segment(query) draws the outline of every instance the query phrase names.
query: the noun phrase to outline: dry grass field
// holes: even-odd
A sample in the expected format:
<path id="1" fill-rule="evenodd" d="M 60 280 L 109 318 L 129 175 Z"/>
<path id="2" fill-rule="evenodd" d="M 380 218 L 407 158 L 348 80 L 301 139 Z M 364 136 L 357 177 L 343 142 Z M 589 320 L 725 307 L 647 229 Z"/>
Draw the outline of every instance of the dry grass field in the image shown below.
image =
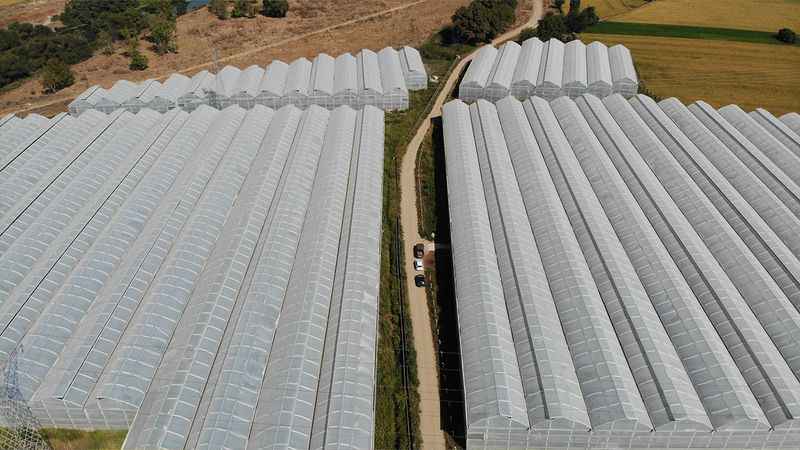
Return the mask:
<path id="1" fill-rule="evenodd" d="M 646 4 L 646 0 L 585 0 L 581 2 L 582 7 L 594 6 L 596 9 L 598 14 L 602 19 L 606 19 L 618 16 Z M 570 2 L 564 2 L 568 5 Z"/>
<path id="2" fill-rule="evenodd" d="M 663 97 L 676 97 L 685 102 L 704 100 L 716 107 L 737 104 L 747 111 L 762 107 L 776 114 L 800 110 L 800 86 L 797 82 L 797 72 L 800 67 L 800 48 L 735 42 L 637 36 L 591 35 L 586 33 L 581 37 L 585 41 L 600 40 L 610 45 L 621 43 L 631 50 L 642 78 L 654 94 Z"/>
<path id="3" fill-rule="evenodd" d="M 614 21 L 715 27 L 775 32 L 781 28 L 788 27 L 800 32 L 800 0 L 718 0 L 697 2 L 697 0 L 656 0 L 616 17 Z M 611 0 L 590 0 L 602 3 Z"/>
<path id="4" fill-rule="evenodd" d="M 419 45 L 432 33 L 448 23 L 454 11 L 470 0 L 342 0 L 323 2 L 315 0 L 290 0 L 290 11 L 286 19 L 276 19 L 259 16 L 253 19 L 233 19 L 222 21 L 213 16 L 204 8 L 180 17 L 178 23 L 178 53 L 158 57 L 149 50 L 147 42 L 142 41 L 142 48 L 149 59 L 149 69 L 135 73 L 128 69 L 128 59 L 122 55 L 122 48 L 110 56 L 100 54 L 72 67 L 77 79 L 74 85 L 53 95 L 44 95 L 38 78 L 27 80 L 15 89 L 0 93 L 0 113 L 25 110 L 43 103 L 53 103 L 35 111 L 49 116 L 66 109 L 66 104 L 79 93 L 95 83 L 109 88 L 118 79 L 142 80 L 150 78 L 163 78 L 174 72 L 185 71 L 190 75 L 204 68 L 198 66 L 212 61 L 212 49 L 216 48 L 220 58 L 228 58 L 246 51 L 245 57 L 226 59 L 224 63 L 244 68 L 252 64 L 265 65 L 274 59 L 290 60 L 303 56 L 311 58 L 322 51 L 334 55 L 363 48 L 379 49 L 386 46 Z M 405 9 L 283 44 L 283 41 L 330 26 L 407 4 L 415 5 Z"/>
<path id="5" fill-rule="evenodd" d="M 0 28 L 4 27 L 14 21 L 38 23 L 48 23 L 51 16 L 60 13 L 63 9 L 66 0 L 0 0 Z"/>

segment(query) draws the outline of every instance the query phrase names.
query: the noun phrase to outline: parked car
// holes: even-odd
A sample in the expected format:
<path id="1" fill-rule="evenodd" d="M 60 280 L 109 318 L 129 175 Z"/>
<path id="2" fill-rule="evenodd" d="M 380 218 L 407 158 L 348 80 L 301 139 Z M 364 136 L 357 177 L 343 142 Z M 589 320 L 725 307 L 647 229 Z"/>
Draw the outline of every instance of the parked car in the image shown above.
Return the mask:
<path id="1" fill-rule="evenodd" d="M 416 287 L 425 287 L 426 285 L 426 279 L 424 275 L 416 275 L 414 279 Z"/>
<path id="2" fill-rule="evenodd" d="M 424 265 L 422 260 L 420 259 L 415 259 L 413 264 L 416 271 L 423 271 L 424 269 Z"/>
<path id="3" fill-rule="evenodd" d="M 416 258 L 423 258 L 425 251 L 424 244 L 422 243 L 418 243 L 414 246 L 413 250 L 415 259 Z"/>

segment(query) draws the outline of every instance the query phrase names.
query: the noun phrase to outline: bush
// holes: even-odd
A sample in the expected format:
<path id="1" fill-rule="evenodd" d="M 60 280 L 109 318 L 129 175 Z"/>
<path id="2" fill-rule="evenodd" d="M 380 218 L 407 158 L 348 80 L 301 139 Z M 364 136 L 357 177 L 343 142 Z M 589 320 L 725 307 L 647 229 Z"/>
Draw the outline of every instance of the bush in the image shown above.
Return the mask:
<path id="1" fill-rule="evenodd" d="M 70 69 L 69 65 L 58 59 L 52 59 L 43 67 L 41 75 L 41 82 L 46 93 L 53 93 L 65 88 L 73 84 L 75 80 L 74 75 Z"/>
<path id="2" fill-rule="evenodd" d="M 231 13 L 231 17 L 236 18 L 247 17 L 251 18 L 255 17 L 255 9 L 253 5 L 251 0 L 235 0 L 233 9 Z"/>
<path id="3" fill-rule="evenodd" d="M 228 18 L 228 9 L 227 0 L 211 0 L 208 5 L 208 10 L 220 19 L 224 20 Z"/>
<path id="4" fill-rule="evenodd" d="M 777 33 L 776 37 L 779 41 L 790 44 L 794 44 L 797 42 L 797 38 L 796 34 L 792 29 L 786 28 L 782 28 Z"/>
<path id="5" fill-rule="evenodd" d="M 130 70 L 140 71 L 148 68 L 148 58 L 137 49 L 135 49 L 130 53 L 131 60 L 129 66 Z"/>
<path id="6" fill-rule="evenodd" d="M 289 9 L 289 5 L 287 0 L 263 0 L 263 8 L 262 12 L 264 16 L 278 18 L 285 17 Z"/>
<path id="7" fill-rule="evenodd" d="M 522 43 L 527 40 L 537 36 L 537 32 L 535 28 L 524 28 L 520 33 L 516 41 L 521 44 Z"/>

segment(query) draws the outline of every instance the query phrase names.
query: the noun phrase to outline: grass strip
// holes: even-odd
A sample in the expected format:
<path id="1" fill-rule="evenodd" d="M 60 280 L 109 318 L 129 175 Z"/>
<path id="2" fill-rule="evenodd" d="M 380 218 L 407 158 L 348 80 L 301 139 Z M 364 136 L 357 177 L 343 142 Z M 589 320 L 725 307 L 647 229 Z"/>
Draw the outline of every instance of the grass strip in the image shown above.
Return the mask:
<path id="1" fill-rule="evenodd" d="M 714 40 L 744 42 L 787 46 L 790 45 L 777 40 L 774 33 L 762 31 L 758 31 L 722 28 L 688 26 L 680 25 L 603 21 L 585 30 L 586 33 L 643 36 Z"/>

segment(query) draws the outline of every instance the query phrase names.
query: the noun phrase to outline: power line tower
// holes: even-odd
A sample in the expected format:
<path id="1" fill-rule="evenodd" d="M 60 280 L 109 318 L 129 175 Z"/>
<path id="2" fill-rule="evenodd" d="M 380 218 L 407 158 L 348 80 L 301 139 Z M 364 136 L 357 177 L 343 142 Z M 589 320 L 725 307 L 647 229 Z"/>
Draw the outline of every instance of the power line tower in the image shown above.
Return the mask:
<path id="1" fill-rule="evenodd" d="M 0 383 L 0 417 L 3 422 L 0 426 L 0 450 L 52 450 L 40 431 L 41 425 L 32 412 L 19 388 L 17 372 L 18 363 L 17 359 L 24 349 L 21 345 L 11 353 L 2 373 L 2 383 Z"/>

